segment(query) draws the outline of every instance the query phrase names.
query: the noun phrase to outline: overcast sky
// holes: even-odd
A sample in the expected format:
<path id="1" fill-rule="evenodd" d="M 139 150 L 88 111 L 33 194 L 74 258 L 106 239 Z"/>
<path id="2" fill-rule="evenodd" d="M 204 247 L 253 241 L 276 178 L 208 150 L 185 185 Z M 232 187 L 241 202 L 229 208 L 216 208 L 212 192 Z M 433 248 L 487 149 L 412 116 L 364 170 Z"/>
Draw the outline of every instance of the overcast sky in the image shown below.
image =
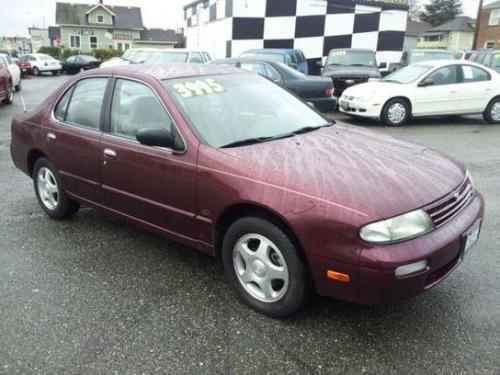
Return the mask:
<path id="1" fill-rule="evenodd" d="M 27 27 L 34 25 L 38 27 L 47 27 L 55 24 L 55 8 L 56 0 L 0 0 L 0 8 L 2 15 L 0 25 L 0 36 L 27 36 L 28 32 Z M 179 26 L 183 26 L 183 16 L 182 7 L 193 0 L 104 0 L 104 4 L 108 3 L 115 5 L 137 6 L 141 7 L 144 25 L 148 27 L 174 28 Z M 477 10 L 478 0 L 463 0 L 465 10 L 467 15 L 475 17 Z M 63 0 L 61 1 L 76 3 L 97 3 L 97 0 Z M 495 0 L 485 0 L 486 4 Z"/>

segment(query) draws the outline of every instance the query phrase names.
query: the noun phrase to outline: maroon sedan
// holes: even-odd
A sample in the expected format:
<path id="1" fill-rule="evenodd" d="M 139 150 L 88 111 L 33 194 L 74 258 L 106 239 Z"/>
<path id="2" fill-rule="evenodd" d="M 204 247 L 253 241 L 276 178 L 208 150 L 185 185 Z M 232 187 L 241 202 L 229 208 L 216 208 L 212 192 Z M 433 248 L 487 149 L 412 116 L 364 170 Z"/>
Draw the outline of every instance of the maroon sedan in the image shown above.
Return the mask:
<path id="1" fill-rule="evenodd" d="M 264 78 L 237 70 L 213 65 L 132 66 L 94 70 L 77 76 L 55 92 L 34 112 L 18 115 L 12 122 L 12 157 L 17 167 L 33 178 L 35 193 L 43 210 L 53 219 L 67 218 L 75 214 L 81 204 L 92 206 L 222 259 L 229 282 L 246 303 L 258 311 L 273 316 L 286 316 L 302 306 L 315 289 L 319 294 L 364 304 L 380 304 L 415 295 L 436 285 L 459 265 L 478 240 L 484 208 L 483 200 L 463 165 L 427 148 L 328 120 L 304 102 Z"/>

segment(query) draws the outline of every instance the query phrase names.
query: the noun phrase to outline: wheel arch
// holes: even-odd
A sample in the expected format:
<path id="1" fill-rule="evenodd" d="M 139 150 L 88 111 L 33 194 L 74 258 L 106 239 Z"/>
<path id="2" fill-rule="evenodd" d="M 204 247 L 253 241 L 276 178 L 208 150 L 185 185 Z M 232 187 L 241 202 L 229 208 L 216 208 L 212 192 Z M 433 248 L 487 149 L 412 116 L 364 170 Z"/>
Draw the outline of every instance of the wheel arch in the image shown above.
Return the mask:
<path id="1" fill-rule="evenodd" d="M 43 158 L 41 157 L 47 158 L 45 154 L 41 151 L 38 149 L 33 149 L 28 152 L 27 159 L 27 172 L 31 177 L 33 174 L 33 169 L 35 164 L 38 159 Z"/>
<path id="2" fill-rule="evenodd" d="M 386 107 L 389 102 L 396 99 L 400 99 L 404 101 L 408 104 L 409 108 L 410 111 L 409 116 L 412 116 L 413 110 L 413 106 L 411 101 L 407 96 L 401 95 L 399 96 L 397 96 L 391 97 L 385 101 L 384 106 L 383 104 L 382 110 L 385 110 Z"/>
<path id="3" fill-rule="evenodd" d="M 268 220 L 281 229 L 290 239 L 301 253 L 301 255 L 306 257 L 300 242 L 291 227 L 291 226 L 283 216 L 270 208 L 253 202 L 242 202 L 231 205 L 225 208 L 216 221 L 214 232 L 215 257 L 219 257 L 221 253 L 222 244 L 225 234 L 232 223 L 241 218 L 250 216 L 257 217 Z"/>

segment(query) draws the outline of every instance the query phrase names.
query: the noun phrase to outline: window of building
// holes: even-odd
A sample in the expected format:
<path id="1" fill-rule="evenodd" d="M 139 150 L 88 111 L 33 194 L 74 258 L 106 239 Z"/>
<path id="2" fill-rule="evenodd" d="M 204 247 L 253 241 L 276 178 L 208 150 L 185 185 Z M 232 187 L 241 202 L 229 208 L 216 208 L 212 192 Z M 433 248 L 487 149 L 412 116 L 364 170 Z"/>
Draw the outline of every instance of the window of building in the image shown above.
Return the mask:
<path id="1" fill-rule="evenodd" d="M 486 41 L 485 44 L 485 48 L 491 48 L 491 49 L 495 47 L 495 42 L 493 41 Z"/>
<path id="2" fill-rule="evenodd" d="M 495 9 L 490 12 L 489 26 L 496 26 L 500 25 L 500 9 Z"/>
<path id="3" fill-rule="evenodd" d="M 98 47 L 98 41 L 97 36 L 91 36 L 89 37 L 90 47 L 92 49 L 97 49 Z"/>
<path id="4" fill-rule="evenodd" d="M 100 23 L 104 23 L 104 16 L 102 15 L 98 15 L 97 18 L 97 22 Z"/>
<path id="5" fill-rule="evenodd" d="M 429 42 L 435 42 L 443 40 L 441 35 L 432 35 L 430 36 L 426 36 L 424 37 L 424 41 Z"/>
<path id="6" fill-rule="evenodd" d="M 80 48 L 80 36 L 78 35 L 70 35 L 70 41 L 69 39 L 70 48 Z"/>

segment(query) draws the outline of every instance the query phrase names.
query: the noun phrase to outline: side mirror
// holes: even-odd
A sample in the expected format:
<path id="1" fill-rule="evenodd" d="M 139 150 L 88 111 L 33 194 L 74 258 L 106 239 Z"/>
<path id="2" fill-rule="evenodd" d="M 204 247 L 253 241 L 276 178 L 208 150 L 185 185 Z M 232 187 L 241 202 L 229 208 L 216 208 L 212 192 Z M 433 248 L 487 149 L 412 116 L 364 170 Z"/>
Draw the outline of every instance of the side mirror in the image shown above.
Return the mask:
<path id="1" fill-rule="evenodd" d="M 315 61 L 315 64 L 318 66 L 316 67 L 323 68 L 323 64 L 321 60 L 317 61 Z"/>
<path id="2" fill-rule="evenodd" d="M 434 85 L 434 82 L 432 78 L 426 78 L 418 84 L 418 87 L 425 87 Z"/>
<path id="3" fill-rule="evenodd" d="M 149 129 L 142 129 L 137 132 L 136 137 L 137 141 L 142 144 L 148 146 L 164 147 L 174 149 L 176 149 L 176 141 L 175 137 L 172 133 L 165 129 L 161 128 L 151 128 Z"/>
<path id="4" fill-rule="evenodd" d="M 387 63 L 385 62 L 381 63 L 380 63 L 378 67 L 380 69 L 386 69 L 387 67 Z"/>

